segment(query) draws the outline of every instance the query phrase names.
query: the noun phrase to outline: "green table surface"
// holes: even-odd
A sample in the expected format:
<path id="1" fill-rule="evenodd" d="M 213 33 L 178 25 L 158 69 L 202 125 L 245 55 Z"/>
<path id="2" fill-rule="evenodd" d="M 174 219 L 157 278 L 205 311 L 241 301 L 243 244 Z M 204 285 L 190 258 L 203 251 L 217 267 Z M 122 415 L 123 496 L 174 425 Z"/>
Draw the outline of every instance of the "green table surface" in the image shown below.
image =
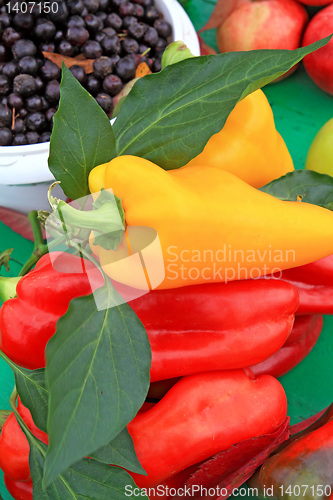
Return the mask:
<path id="1" fill-rule="evenodd" d="M 294 75 L 283 81 L 269 86 L 264 89 L 273 109 L 277 128 L 283 137 L 290 151 L 296 168 L 303 168 L 309 146 L 319 128 L 329 119 L 333 117 L 333 97 L 329 96 L 317 88 L 308 77 L 301 66 Z M 288 400 L 288 414 L 291 418 L 292 424 L 308 417 L 329 405 L 333 400 L 333 342 L 332 338 L 333 328 L 333 316 L 326 316 L 324 320 L 324 329 L 317 344 L 308 357 L 288 374 L 280 378 L 285 389 Z M 0 251 L 14 246 L 13 258 L 23 263 L 28 257 L 32 250 L 32 243 L 24 239 L 0 222 Z M 200 29 L 206 21 L 214 7 L 215 1 L 189 0 L 185 7 L 196 29 Z M 4 361 L 0 360 L 0 408 L 5 409 L 9 408 L 8 400 L 13 388 L 14 382 L 11 370 Z M 203 34 L 204 41 L 216 49 L 215 30 Z M 0 486 L 0 492 L 4 500 L 8 500 L 12 498 L 6 491 L 2 480 Z M 21 266 L 13 261 L 9 275 L 16 276 Z M 2 271 L 2 275 L 6 275 L 6 271 Z M 248 495 L 241 498 L 250 498 Z"/>

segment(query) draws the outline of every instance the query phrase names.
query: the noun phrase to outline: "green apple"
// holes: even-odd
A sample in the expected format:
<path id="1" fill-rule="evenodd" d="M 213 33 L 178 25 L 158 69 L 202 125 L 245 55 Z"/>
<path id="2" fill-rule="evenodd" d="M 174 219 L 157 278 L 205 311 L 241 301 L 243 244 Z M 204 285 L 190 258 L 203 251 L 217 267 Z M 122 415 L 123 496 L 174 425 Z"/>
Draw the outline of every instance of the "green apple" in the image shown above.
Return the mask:
<path id="1" fill-rule="evenodd" d="M 306 160 L 305 168 L 311 170 L 321 173 L 333 176 L 333 118 L 326 122 L 316 135 L 309 149 Z"/>

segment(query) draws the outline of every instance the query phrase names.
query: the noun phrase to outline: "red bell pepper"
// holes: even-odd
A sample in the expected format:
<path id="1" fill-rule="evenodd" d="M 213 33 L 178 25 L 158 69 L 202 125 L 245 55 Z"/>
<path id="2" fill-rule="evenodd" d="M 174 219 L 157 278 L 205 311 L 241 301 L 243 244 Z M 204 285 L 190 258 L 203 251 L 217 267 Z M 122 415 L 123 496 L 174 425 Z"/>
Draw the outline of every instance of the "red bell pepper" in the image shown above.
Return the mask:
<path id="1" fill-rule="evenodd" d="M 323 416 L 307 429 L 291 437 L 287 442 L 283 444 L 278 452 L 269 458 L 250 480 L 250 486 L 258 489 L 259 495 L 264 496 L 265 491 L 271 498 L 278 499 L 291 498 L 318 499 L 316 500 L 331 498 L 333 491 L 333 403 Z"/>
<path id="2" fill-rule="evenodd" d="M 305 314 L 333 314 L 333 254 L 327 257 L 306 265 L 289 269 L 276 274 L 274 278 L 280 278 L 294 285 L 297 289 L 300 299 L 300 304 L 296 314 L 302 315 Z"/>
<path id="3" fill-rule="evenodd" d="M 23 482 L 21 481 L 15 481 L 4 474 L 4 482 L 6 487 L 8 491 L 15 500 L 33 500 L 33 485 L 32 481 Z"/>
<path id="4" fill-rule="evenodd" d="M 272 433 L 282 425 L 286 418 L 287 410 L 286 396 L 280 383 L 274 378 L 267 375 L 250 379 L 243 370 L 232 370 L 201 373 L 184 377 L 171 388 L 161 401 L 148 411 L 138 414 L 128 426 L 138 458 L 148 475 L 131 474 L 139 487 L 147 487 L 157 485 L 186 468 L 231 447 L 238 442 L 264 434 Z"/>
<path id="5" fill-rule="evenodd" d="M 251 369 L 256 376 L 264 374 L 269 374 L 276 377 L 280 377 L 288 372 L 301 362 L 310 352 L 315 345 L 321 333 L 323 325 L 323 317 L 320 315 L 306 315 L 302 316 L 296 316 L 294 325 L 290 335 L 283 346 L 271 356 L 258 364 L 252 366 Z"/>
<path id="6" fill-rule="evenodd" d="M 285 342 L 292 328 L 295 312 L 298 306 L 298 295 L 294 287 L 284 282 L 275 280 L 249 280 L 226 283 L 210 283 L 167 290 L 153 291 L 129 303 L 146 327 L 152 351 L 151 381 L 162 380 L 204 371 L 242 368 L 262 361 L 278 350 Z"/>
<path id="7" fill-rule="evenodd" d="M 29 445 L 26 437 L 24 433 L 21 429 L 13 412 L 6 420 L 0 435 L 0 467 L 8 478 L 13 481 L 31 481 L 29 462 Z M 33 421 L 30 411 L 24 406 L 18 397 L 17 409 L 20 415 L 34 435 L 40 440 L 46 444 L 48 443 L 48 438 L 47 434 L 37 428 Z"/>
<path id="8" fill-rule="evenodd" d="M 282 281 L 272 280 L 252 280 L 235 282 L 198 285 L 170 290 L 154 291 L 129 303 L 143 323 L 147 331 L 152 350 L 151 380 L 161 380 L 203 371 L 246 367 L 266 359 L 283 345 L 292 328 L 295 312 L 298 306 L 298 294 L 293 286 Z M 82 265 L 92 265 L 79 258 L 68 254 L 56 254 L 56 269 L 52 265 L 49 253 L 40 259 L 34 270 L 22 278 L 17 285 L 17 297 L 6 301 L 0 311 L 0 349 L 16 363 L 27 368 L 34 369 L 45 366 L 44 350 L 47 342 L 54 333 L 58 319 L 65 313 L 72 298 L 92 293 L 92 289 L 88 276 L 82 269 Z M 97 275 L 92 288 L 100 287 L 103 282 L 96 267 Z"/>

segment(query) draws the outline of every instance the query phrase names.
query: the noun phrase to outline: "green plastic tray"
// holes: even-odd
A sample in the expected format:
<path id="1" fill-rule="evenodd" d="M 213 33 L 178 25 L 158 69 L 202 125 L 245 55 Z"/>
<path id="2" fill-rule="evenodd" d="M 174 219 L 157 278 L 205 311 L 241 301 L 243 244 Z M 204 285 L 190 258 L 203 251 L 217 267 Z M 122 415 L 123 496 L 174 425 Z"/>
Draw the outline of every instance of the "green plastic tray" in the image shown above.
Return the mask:
<path id="1" fill-rule="evenodd" d="M 314 136 L 321 126 L 329 119 L 333 117 L 333 98 L 318 89 L 307 76 L 304 70 L 301 66 L 295 74 L 283 81 L 269 86 L 264 89 L 273 109 L 277 128 L 283 137 L 292 155 L 296 168 L 303 168 L 309 146 Z M 324 328 L 318 343 L 308 357 L 291 372 L 280 379 L 286 391 L 288 400 L 288 413 L 293 424 L 312 415 L 329 405 L 333 400 L 333 343 L 332 339 L 333 325 L 333 316 L 326 316 L 324 322 Z M 33 245 L 0 222 L 0 251 L 9 248 L 14 247 L 13 257 L 19 261 L 24 262 L 31 253 Z M 189 0 L 186 5 L 186 9 L 197 29 L 201 28 L 209 16 L 214 6 L 215 1 Z M 1 379 L 0 404 L 1 409 L 9 409 L 8 400 L 13 388 L 14 381 L 11 369 L 0 359 L 0 375 Z M 204 33 L 204 40 L 216 49 L 215 31 Z M 0 491 L 4 500 L 8 500 L 12 498 L 7 492 L 1 479 L 0 484 Z M 12 262 L 10 275 L 16 276 L 21 266 Z M 250 498 L 248 495 L 241 498 Z"/>

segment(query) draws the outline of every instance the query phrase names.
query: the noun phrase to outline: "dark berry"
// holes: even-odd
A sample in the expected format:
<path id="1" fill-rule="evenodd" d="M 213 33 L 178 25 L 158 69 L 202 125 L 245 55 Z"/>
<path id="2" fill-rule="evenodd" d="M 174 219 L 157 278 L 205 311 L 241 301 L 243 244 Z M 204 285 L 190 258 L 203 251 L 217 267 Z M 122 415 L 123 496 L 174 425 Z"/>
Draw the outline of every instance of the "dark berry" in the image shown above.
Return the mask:
<path id="1" fill-rule="evenodd" d="M 55 43 L 57 43 L 64 39 L 64 35 L 62 31 L 63 30 L 57 30 L 55 34 L 53 39 Z"/>
<path id="2" fill-rule="evenodd" d="M 70 17 L 67 24 L 68 28 L 75 27 L 81 27 L 85 28 L 85 21 L 82 17 L 78 16 L 74 16 Z"/>
<path id="3" fill-rule="evenodd" d="M 93 75 L 88 75 L 85 86 L 87 90 L 91 95 L 95 96 L 101 89 L 101 87 L 100 80 Z"/>
<path id="4" fill-rule="evenodd" d="M 112 3 L 114 7 L 119 8 L 119 7 L 121 4 L 122 3 L 126 1 L 127 0 L 111 0 L 111 4 Z"/>
<path id="5" fill-rule="evenodd" d="M 18 61 L 18 65 L 20 72 L 20 73 L 24 73 L 34 75 L 36 75 L 38 68 L 38 64 L 35 58 L 31 56 L 25 56 Z"/>
<path id="6" fill-rule="evenodd" d="M 47 120 L 47 121 L 51 122 L 53 119 L 54 114 L 56 113 L 56 109 L 54 108 L 50 108 L 45 112 L 45 116 Z"/>
<path id="7" fill-rule="evenodd" d="M 47 18 L 54 22 L 59 23 L 59 24 L 64 23 L 67 19 L 69 15 L 68 8 L 66 4 L 66 0 L 52 0 L 53 2 L 58 4 L 58 8 L 56 9 L 51 10 L 51 12 L 47 14 Z"/>
<path id="8" fill-rule="evenodd" d="M 42 106 L 42 110 L 44 110 L 44 111 L 48 109 L 50 105 L 50 104 L 47 99 L 43 96 L 41 96 Z"/>
<path id="9" fill-rule="evenodd" d="M 41 43 L 38 47 L 39 51 L 44 52 L 55 52 L 55 44 L 52 42 L 44 42 L 46 43 Z"/>
<path id="10" fill-rule="evenodd" d="M 116 30 L 113 28 L 109 26 L 104 28 L 103 27 L 102 34 L 103 34 L 108 37 L 111 37 L 117 34 Z"/>
<path id="11" fill-rule="evenodd" d="M 143 44 L 139 44 L 139 53 L 142 54 L 149 54 L 150 50 L 151 50 L 147 45 Z"/>
<path id="12" fill-rule="evenodd" d="M 3 96 L 0 97 L 0 104 L 2 104 L 6 106 L 8 106 L 8 97 L 3 95 Z"/>
<path id="13" fill-rule="evenodd" d="M 33 27 L 34 23 L 34 19 L 32 15 L 28 12 L 26 13 L 18 13 L 14 16 L 13 21 L 13 23 L 16 28 L 20 30 L 29 30 Z"/>
<path id="14" fill-rule="evenodd" d="M 158 38 L 157 42 L 154 47 L 155 51 L 155 53 L 163 53 L 163 52 L 168 44 L 167 41 L 163 38 Z"/>
<path id="15" fill-rule="evenodd" d="M 9 107 L 4 105 L 5 104 L 0 104 L 0 128 L 3 127 L 10 127 L 12 123 L 12 111 Z"/>
<path id="16" fill-rule="evenodd" d="M 52 21 L 45 19 L 41 19 L 43 20 L 39 20 L 34 29 L 34 33 L 38 38 L 42 38 L 45 41 L 52 40 L 56 32 L 56 28 Z"/>
<path id="17" fill-rule="evenodd" d="M 39 143 L 48 142 L 50 141 L 51 132 L 47 131 L 49 132 L 45 132 L 42 134 L 41 135 L 39 139 Z"/>
<path id="18" fill-rule="evenodd" d="M 44 114 L 40 112 L 32 112 L 34 113 L 29 113 L 26 118 L 26 125 L 29 130 L 36 131 L 40 133 L 44 131 L 46 127 L 46 119 Z"/>
<path id="19" fill-rule="evenodd" d="M 72 57 L 74 54 L 74 48 L 70 42 L 66 40 L 63 40 L 59 43 L 58 48 L 58 52 L 63 55 L 67 57 Z"/>
<path id="20" fill-rule="evenodd" d="M 107 13 L 102 11 L 96 13 L 96 17 L 98 17 L 101 21 L 103 25 L 104 25 L 107 18 Z"/>
<path id="21" fill-rule="evenodd" d="M 2 75 L 0 72 L 0 95 L 6 95 L 10 91 L 10 87 L 11 87 L 9 78 L 5 75 Z"/>
<path id="22" fill-rule="evenodd" d="M 116 75 L 109 74 L 111 75 L 106 76 L 104 80 L 103 81 L 103 88 L 106 92 L 112 96 L 114 96 L 120 92 L 123 86 L 122 80 Z"/>
<path id="23" fill-rule="evenodd" d="M 37 95 L 33 95 L 26 98 L 25 103 L 25 105 L 28 111 L 41 111 L 43 108 L 43 101 L 41 96 Z"/>
<path id="24" fill-rule="evenodd" d="M 139 45 L 137 41 L 135 39 L 131 38 L 124 38 L 122 42 L 122 47 L 125 53 L 129 54 L 132 53 L 138 53 L 139 49 Z"/>
<path id="25" fill-rule="evenodd" d="M 125 1 L 126 2 L 122 2 L 119 6 L 119 13 L 121 17 L 130 16 L 132 15 L 134 11 L 134 7 L 133 3 Z"/>
<path id="26" fill-rule="evenodd" d="M 129 26 L 134 23 L 137 23 L 137 18 L 133 16 L 127 16 L 123 18 L 123 28 L 128 29 Z"/>
<path id="27" fill-rule="evenodd" d="M 86 75 L 85 71 L 83 67 L 78 65 L 74 65 L 69 68 L 74 77 L 83 85 L 86 79 Z"/>
<path id="28" fill-rule="evenodd" d="M 10 26 L 10 19 L 7 13 L 6 12 L 2 12 L 0 15 L 0 21 L 3 26 L 4 27 L 6 28 Z"/>
<path id="29" fill-rule="evenodd" d="M 84 4 L 82 0 L 69 0 L 68 3 L 69 8 L 71 13 L 74 14 L 82 15 L 83 9 L 84 11 Z"/>
<path id="30" fill-rule="evenodd" d="M 112 65 L 112 69 L 120 59 L 120 58 L 119 54 L 114 54 L 110 56 L 110 58 Z"/>
<path id="31" fill-rule="evenodd" d="M 101 107 L 107 114 L 110 113 L 113 107 L 113 102 L 112 97 L 105 93 L 100 93 L 96 96 L 96 100 Z"/>
<path id="32" fill-rule="evenodd" d="M 103 78 L 103 79 L 109 74 L 112 72 L 113 64 L 110 58 L 108 57 L 103 56 L 94 60 L 93 65 L 94 75 L 97 77 Z"/>
<path id="33" fill-rule="evenodd" d="M 137 65 L 135 63 L 133 58 L 129 55 L 128 55 L 121 59 L 119 60 L 116 65 L 115 69 L 117 74 L 122 80 L 127 81 L 128 81 L 134 78 Z"/>
<path id="34" fill-rule="evenodd" d="M 10 79 L 12 80 L 18 73 L 18 67 L 16 62 L 14 61 L 10 61 L 6 63 L 5 63 L 2 69 L 2 73 Z"/>
<path id="35" fill-rule="evenodd" d="M 37 92 L 42 92 L 44 88 L 44 83 L 41 77 L 40 76 L 36 76 L 38 77 L 35 77 L 36 88 Z"/>
<path id="36" fill-rule="evenodd" d="M 15 134 L 12 141 L 12 145 L 20 146 L 25 145 L 27 144 L 27 140 L 25 134 L 23 133 L 19 133 Z"/>
<path id="37" fill-rule="evenodd" d="M 51 80 L 51 81 L 47 83 L 45 90 L 45 96 L 48 101 L 52 102 L 56 102 L 59 100 L 60 94 L 60 89 L 59 91 L 60 86 L 59 82 L 56 80 Z"/>
<path id="38" fill-rule="evenodd" d="M 159 19 L 160 15 L 159 12 L 155 6 L 151 6 L 147 8 L 145 12 L 145 18 L 146 18 L 148 22 L 152 23 L 156 20 Z"/>
<path id="39" fill-rule="evenodd" d="M 22 96 L 27 96 L 32 95 L 36 92 L 37 88 L 37 86 L 35 80 L 33 76 L 28 74 L 19 74 L 14 78 L 13 83 L 13 92 Z"/>
<path id="40" fill-rule="evenodd" d="M 148 27 L 146 24 L 142 23 L 132 23 L 128 28 L 128 34 L 132 37 L 138 40 L 142 39 Z"/>
<path id="41" fill-rule="evenodd" d="M 84 56 L 88 59 L 95 59 L 102 56 L 102 48 L 100 44 L 96 41 L 92 40 L 88 40 L 82 48 L 82 52 Z"/>
<path id="42" fill-rule="evenodd" d="M 84 22 L 85 20 L 86 27 L 89 31 L 94 32 L 99 31 L 103 29 L 103 24 L 102 20 L 98 17 L 92 14 L 87 14 L 89 15 L 85 17 Z"/>
<path id="43" fill-rule="evenodd" d="M 163 19 L 157 19 L 154 23 L 153 27 L 156 29 L 160 37 L 167 38 L 172 34 L 172 30 L 171 26 L 168 22 Z"/>
<path id="44" fill-rule="evenodd" d="M 25 123 L 23 119 L 19 118 L 16 118 L 15 121 L 14 125 L 13 132 L 15 132 L 15 134 L 21 133 L 25 133 L 26 129 Z"/>
<path id="45" fill-rule="evenodd" d="M 137 18 L 142 18 L 144 16 L 145 12 L 143 6 L 136 3 L 133 8 L 133 15 Z"/>
<path id="46" fill-rule="evenodd" d="M 45 80 L 49 81 L 50 80 L 55 80 L 59 78 L 60 76 L 61 71 L 59 67 L 54 63 L 48 59 L 45 59 L 43 66 L 40 68 L 39 73 L 40 71 L 40 76 Z"/>
<path id="47" fill-rule="evenodd" d="M 144 7 L 148 7 L 153 6 L 154 2 L 154 0 L 132 0 L 136 3 L 143 6 Z"/>
<path id="48" fill-rule="evenodd" d="M 155 58 L 153 62 L 153 68 L 152 68 L 154 72 L 157 72 L 161 71 L 162 67 L 161 69 L 161 59 L 159 58 Z"/>
<path id="49" fill-rule="evenodd" d="M 116 54 L 120 53 L 121 49 L 121 45 L 120 40 L 117 35 L 110 37 L 106 37 L 102 40 L 101 45 L 103 49 L 103 53 L 107 55 Z"/>
<path id="50" fill-rule="evenodd" d="M 16 41 L 12 47 L 12 52 L 14 56 L 15 59 L 19 59 L 26 56 L 35 56 L 37 51 L 37 49 L 35 45 L 31 40 L 21 39 L 17 41 Z"/>
<path id="51" fill-rule="evenodd" d="M 81 27 L 72 27 L 67 30 L 66 38 L 72 45 L 80 47 L 85 44 L 89 37 L 89 32 L 85 29 Z"/>
<path id="52" fill-rule="evenodd" d="M 12 133 L 10 129 L 8 128 L 0 128 L 0 146 L 8 146 L 11 144 L 12 140 Z"/>
<path id="53" fill-rule="evenodd" d="M 26 108 L 22 108 L 19 113 L 21 118 L 25 119 L 24 118 L 28 115 L 28 110 Z"/>
<path id="54" fill-rule="evenodd" d="M 8 97 L 8 106 L 12 108 L 16 108 L 14 109 L 18 111 L 23 107 L 23 100 L 21 96 L 17 94 L 13 93 L 10 93 Z"/>
<path id="55" fill-rule="evenodd" d="M 39 142 L 39 134 L 37 132 L 33 131 L 28 131 L 26 134 L 27 145 L 28 144 L 35 144 Z"/>
<path id="56" fill-rule="evenodd" d="M 10 26 L 6 28 L 2 36 L 2 41 L 5 46 L 10 47 L 17 41 L 21 38 L 21 35 L 15 30 Z"/>
<path id="57" fill-rule="evenodd" d="M 84 5 L 86 8 L 90 13 L 94 13 L 98 11 L 99 7 L 99 0 L 83 0 Z"/>
<path id="58" fill-rule="evenodd" d="M 5 62 L 7 58 L 7 54 L 6 47 L 4 45 L 0 44 L 0 62 Z"/>
<path id="59" fill-rule="evenodd" d="M 143 42 L 151 47 L 154 47 L 156 44 L 158 40 L 158 34 L 155 28 L 151 27 L 148 27 L 143 37 Z"/>
<path id="60" fill-rule="evenodd" d="M 109 0 L 99 0 L 99 7 L 100 11 L 105 11 L 109 6 Z"/>
<path id="61" fill-rule="evenodd" d="M 107 27 L 108 25 L 116 30 L 120 30 L 120 29 L 122 26 L 122 19 L 116 14 L 115 13 L 111 13 L 107 18 L 105 23 Z"/>

